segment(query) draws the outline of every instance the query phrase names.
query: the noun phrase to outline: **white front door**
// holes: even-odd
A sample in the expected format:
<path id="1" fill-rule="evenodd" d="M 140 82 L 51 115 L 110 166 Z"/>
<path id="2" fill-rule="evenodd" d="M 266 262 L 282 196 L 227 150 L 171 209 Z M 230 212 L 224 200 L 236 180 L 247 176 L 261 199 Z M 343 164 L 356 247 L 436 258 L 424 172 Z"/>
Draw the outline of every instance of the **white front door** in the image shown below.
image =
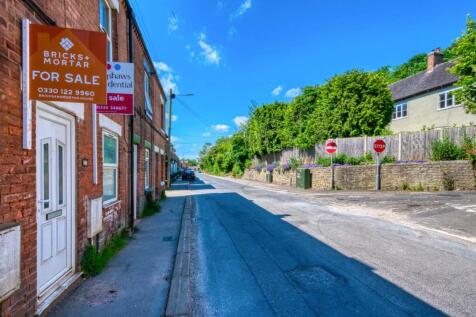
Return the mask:
<path id="1" fill-rule="evenodd" d="M 36 119 L 36 173 L 38 206 L 37 211 L 37 258 L 38 298 L 42 297 L 57 287 L 59 282 L 73 270 L 72 260 L 74 248 L 73 243 L 73 229 L 72 225 L 73 211 L 72 196 L 74 192 L 74 185 L 72 180 L 73 164 L 73 146 L 72 137 L 74 122 L 72 117 L 51 107 L 38 103 Z"/>

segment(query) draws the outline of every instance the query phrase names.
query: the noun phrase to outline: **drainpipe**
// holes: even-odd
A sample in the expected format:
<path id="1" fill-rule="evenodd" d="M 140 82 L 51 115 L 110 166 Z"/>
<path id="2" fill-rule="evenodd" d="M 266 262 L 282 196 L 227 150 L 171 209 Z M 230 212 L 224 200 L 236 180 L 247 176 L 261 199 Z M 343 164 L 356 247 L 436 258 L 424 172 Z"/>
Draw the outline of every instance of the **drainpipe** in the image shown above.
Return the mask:
<path id="1" fill-rule="evenodd" d="M 134 199 L 135 201 L 134 192 L 134 125 L 135 107 L 135 103 L 133 106 L 134 114 L 130 116 L 130 199 L 130 225 L 131 235 L 134 231 Z M 127 7 L 128 34 L 128 62 L 133 63 L 133 53 L 132 22 L 131 9 L 128 3 L 126 3 Z"/>

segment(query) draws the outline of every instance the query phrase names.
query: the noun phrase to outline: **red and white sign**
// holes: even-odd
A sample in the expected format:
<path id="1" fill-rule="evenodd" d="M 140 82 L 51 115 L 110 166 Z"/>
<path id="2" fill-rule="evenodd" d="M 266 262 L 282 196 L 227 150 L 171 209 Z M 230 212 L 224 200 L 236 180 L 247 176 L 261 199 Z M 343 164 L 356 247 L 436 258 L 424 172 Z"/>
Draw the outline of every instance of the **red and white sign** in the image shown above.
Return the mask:
<path id="1" fill-rule="evenodd" d="M 111 62 L 107 64 L 107 105 L 96 105 L 97 113 L 110 113 L 126 115 L 134 115 L 134 63 L 127 63 Z"/>
<path id="2" fill-rule="evenodd" d="M 326 152 L 330 154 L 335 153 L 337 150 L 337 146 L 336 142 L 332 140 L 328 140 L 326 143 Z"/>
<path id="3" fill-rule="evenodd" d="M 373 147 L 375 151 L 375 152 L 380 153 L 384 152 L 386 148 L 386 144 L 383 139 L 378 139 L 374 142 Z"/>

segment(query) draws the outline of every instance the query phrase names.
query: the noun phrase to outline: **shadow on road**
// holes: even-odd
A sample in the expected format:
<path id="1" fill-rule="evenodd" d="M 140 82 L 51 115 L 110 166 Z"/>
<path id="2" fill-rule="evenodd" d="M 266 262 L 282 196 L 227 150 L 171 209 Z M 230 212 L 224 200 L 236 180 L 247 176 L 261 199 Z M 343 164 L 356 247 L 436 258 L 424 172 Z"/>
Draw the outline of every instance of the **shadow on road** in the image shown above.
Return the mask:
<path id="1" fill-rule="evenodd" d="M 216 189 L 213 185 L 206 183 L 197 177 L 194 181 L 183 180 L 179 179 L 172 183 L 170 190 L 197 190 Z"/>
<path id="2" fill-rule="evenodd" d="M 375 273 L 373 267 L 347 256 L 289 223 L 285 221 L 286 214 L 276 215 L 257 205 L 237 193 L 215 193 L 194 196 L 200 209 L 196 217 L 196 230 L 199 235 L 200 250 L 204 255 L 199 257 L 204 263 L 201 269 L 207 278 L 199 292 L 206 294 L 207 305 L 223 309 L 217 313 L 222 316 L 235 315 L 255 315 L 266 316 L 269 309 L 284 316 L 307 316 L 311 315 L 330 316 L 446 316 L 441 311 Z M 261 291 L 254 293 L 256 283 Z M 208 309 L 197 307 L 198 311 Z M 241 259 L 233 262 L 232 258 Z M 265 304 L 261 305 L 260 297 Z"/>

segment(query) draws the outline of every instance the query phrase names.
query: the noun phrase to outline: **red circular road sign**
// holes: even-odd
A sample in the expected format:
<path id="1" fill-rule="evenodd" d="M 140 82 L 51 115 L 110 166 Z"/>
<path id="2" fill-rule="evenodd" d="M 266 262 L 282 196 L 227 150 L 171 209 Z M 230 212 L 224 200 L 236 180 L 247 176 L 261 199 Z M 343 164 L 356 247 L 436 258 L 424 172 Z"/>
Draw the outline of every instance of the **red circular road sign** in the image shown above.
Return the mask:
<path id="1" fill-rule="evenodd" d="M 337 150 L 337 144 L 333 141 L 331 140 L 326 143 L 326 152 L 330 154 L 335 153 Z"/>
<path id="2" fill-rule="evenodd" d="M 375 152 L 380 153 L 384 151 L 385 151 L 386 147 L 386 143 L 382 139 L 378 139 L 374 142 L 373 147 L 375 151 Z"/>

